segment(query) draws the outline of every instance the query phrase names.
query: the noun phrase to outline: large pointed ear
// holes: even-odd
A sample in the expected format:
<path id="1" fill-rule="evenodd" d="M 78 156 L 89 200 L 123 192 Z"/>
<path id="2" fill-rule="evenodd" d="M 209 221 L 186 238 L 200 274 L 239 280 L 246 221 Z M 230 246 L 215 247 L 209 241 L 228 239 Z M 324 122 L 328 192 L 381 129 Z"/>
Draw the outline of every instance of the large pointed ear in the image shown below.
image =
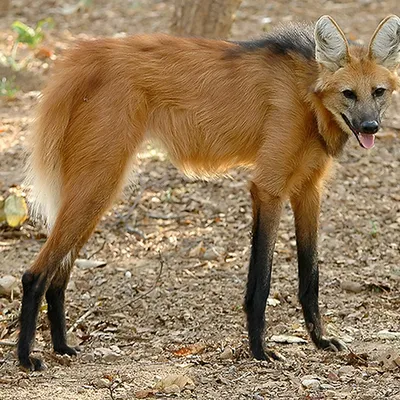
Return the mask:
<path id="1" fill-rule="evenodd" d="M 381 65 L 390 70 L 395 70 L 400 63 L 400 18 L 394 14 L 385 18 L 379 25 L 372 37 L 369 47 L 369 57 Z"/>
<path id="2" fill-rule="evenodd" d="M 315 57 L 318 63 L 319 63 L 333 72 L 344 66 L 349 59 L 349 52 L 347 39 L 346 39 L 344 34 L 335 21 L 329 16 L 323 16 L 317 21 L 314 32 L 316 49 L 316 53 Z"/>

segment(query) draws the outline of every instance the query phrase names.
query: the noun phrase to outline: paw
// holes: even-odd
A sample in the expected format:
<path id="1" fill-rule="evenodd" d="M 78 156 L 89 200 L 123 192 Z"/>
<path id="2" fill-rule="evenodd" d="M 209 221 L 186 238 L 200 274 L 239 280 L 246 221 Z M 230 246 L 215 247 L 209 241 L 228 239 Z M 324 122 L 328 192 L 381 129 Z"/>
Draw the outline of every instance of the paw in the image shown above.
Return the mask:
<path id="1" fill-rule="evenodd" d="M 72 347 L 65 345 L 60 346 L 54 347 L 54 351 L 59 354 L 62 355 L 76 356 L 77 354 L 80 350 L 78 347 Z"/>
<path id="2" fill-rule="evenodd" d="M 42 360 L 32 357 L 28 357 L 28 358 L 24 360 L 20 360 L 20 364 L 19 365 L 21 369 L 27 371 L 27 372 L 32 371 L 42 371 L 47 368 L 46 367 Z"/>
<path id="3" fill-rule="evenodd" d="M 337 352 L 342 351 L 347 349 L 347 347 L 344 342 L 336 338 L 331 338 L 321 337 L 318 343 L 316 343 L 317 347 L 324 350 L 329 351 Z"/>

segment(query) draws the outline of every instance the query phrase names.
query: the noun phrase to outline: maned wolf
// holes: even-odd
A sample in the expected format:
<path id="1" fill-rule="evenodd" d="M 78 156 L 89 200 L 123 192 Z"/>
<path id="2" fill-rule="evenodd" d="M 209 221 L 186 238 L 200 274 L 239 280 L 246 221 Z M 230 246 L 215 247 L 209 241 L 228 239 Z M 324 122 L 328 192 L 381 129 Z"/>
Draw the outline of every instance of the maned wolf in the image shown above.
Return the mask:
<path id="1" fill-rule="evenodd" d="M 165 147 L 172 161 L 186 173 L 200 177 L 220 174 L 235 166 L 252 167 L 253 235 L 245 305 L 251 351 L 256 359 L 276 359 L 276 354 L 263 346 L 266 301 L 269 293 L 274 246 L 283 203 L 289 199 L 294 210 L 299 270 L 299 295 L 307 328 L 317 348 L 337 351 L 344 348 L 339 339 L 324 337 L 318 303 L 317 232 L 322 188 L 334 158 L 339 155 L 348 139 L 353 135 L 362 148 L 368 149 L 374 146 L 374 134 L 379 130 L 382 116 L 398 83 L 396 69 L 400 61 L 400 18 L 392 14 L 381 22 L 367 47 L 349 44 L 336 22 L 329 16 L 320 17 L 314 29 L 300 25 L 290 25 L 253 42 L 234 42 L 189 38 L 180 38 L 157 34 L 80 42 L 62 58 L 41 98 L 34 134 L 28 180 L 33 186 L 33 204 L 46 221 L 50 231 L 48 239 L 31 268 L 22 276 L 23 293 L 18 354 L 21 367 L 40 370 L 42 362 L 30 356 L 41 298 L 46 297 L 54 351 L 63 354 L 77 354 L 66 342 L 64 304 L 65 290 L 75 258 L 93 231 L 101 216 L 122 188 L 140 144 L 146 139 L 154 139 Z"/>

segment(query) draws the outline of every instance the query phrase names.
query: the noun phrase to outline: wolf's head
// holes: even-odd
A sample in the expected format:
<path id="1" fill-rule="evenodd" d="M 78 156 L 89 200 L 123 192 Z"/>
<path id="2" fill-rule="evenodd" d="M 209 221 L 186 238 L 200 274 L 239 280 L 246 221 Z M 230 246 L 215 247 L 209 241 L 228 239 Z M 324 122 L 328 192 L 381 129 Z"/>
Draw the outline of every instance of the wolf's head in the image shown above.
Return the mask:
<path id="1" fill-rule="evenodd" d="M 381 22 L 373 35 L 368 47 L 356 46 L 351 46 L 346 39 L 343 32 L 332 18 L 328 16 L 321 17 L 316 24 L 314 33 L 316 46 L 316 59 L 320 66 L 320 76 L 315 89 L 325 108 L 330 111 L 343 131 L 349 135 L 354 134 L 361 146 L 368 149 L 374 146 L 374 134 L 379 130 L 383 114 L 389 106 L 392 92 L 397 88 L 399 83 L 396 70 L 400 62 L 400 18 L 392 14 Z"/>

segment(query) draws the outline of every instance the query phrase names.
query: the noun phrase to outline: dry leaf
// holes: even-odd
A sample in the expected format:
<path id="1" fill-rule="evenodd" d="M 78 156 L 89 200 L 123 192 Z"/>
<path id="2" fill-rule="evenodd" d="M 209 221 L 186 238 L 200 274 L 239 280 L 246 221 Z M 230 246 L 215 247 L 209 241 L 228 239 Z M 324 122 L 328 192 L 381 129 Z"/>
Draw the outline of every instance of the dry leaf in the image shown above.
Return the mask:
<path id="1" fill-rule="evenodd" d="M 77 259 L 75 262 L 75 264 L 78 268 L 85 269 L 97 268 L 105 266 L 108 263 L 105 261 L 97 260 Z"/>
<path id="2" fill-rule="evenodd" d="M 189 355 L 193 355 L 202 353 L 206 347 L 204 344 L 198 343 L 182 347 L 178 349 L 173 351 L 173 354 L 178 357 L 184 357 Z"/>
<path id="3" fill-rule="evenodd" d="M 135 393 L 135 397 L 138 399 L 145 399 L 150 397 L 154 397 L 154 395 L 158 392 L 153 389 L 150 389 L 146 390 L 142 390 L 138 391 Z"/>
<path id="4" fill-rule="evenodd" d="M 7 224 L 11 227 L 16 227 L 23 224 L 23 222 L 27 219 L 28 215 L 28 211 L 26 203 L 25 198 L 19 195 L 15 194 L 11 194 L 4 202 L 4 211 L 6 218 Z"/>
<path id="5" fill-rule="evenodd" d="M 204 247 L 203 242 L 200 242 L 197 246 L 191 249 L 189 253 L 189 257 L 194 258 L 199 258 L 204 254 L 206 250 Z"/>
<path id="6" fill-rule="evenodd" d="M 35 56 L 35 57 L 41 60 L 44 60 L 53 56 L 53 54 L 54 54 L 52 50 L 46 47 L 41 47 L 36 51 Z"/>
<path id="7" fill-rule="evenodd" d="M 284 335 L 273 335 L 269 340 L 273 342 L 280 343 L 285 343 L 292 344 L 297 343 L 301 344 L 303 343 L 307 343 L 307 341 L 302 338 L 296 336 Z"/>
<path id="8" fill-rule="evenodd" d="M 385 369 L 391 370 L 395 370 L 400 368 L 400 351 L 394 348 L 391 348 L 391 349 L 381 356 L 379 359 L 380 362 Z"/>
<path id="9" fill-rule="evenodd" d="M 185 375 L 173 374 L 167 376 L 160 381 L 156 384 L 155 388 L 163 391 L 167 388 L 171 387 L 172 385 L 176 385 L 178 386 L 180 390 L 187 389 L 194 389 L 195 385 L 191 378 Z"/>
<path id="10" fill-rule="evenodd" d="M 345 355 L 345 359 L 349 365 L 356 366 L 367 366 L 368 364 L 368 354 L 366 353 L 362 353 L 358 354 L 353 352 L 349 352 L 349 353 Z"/>

